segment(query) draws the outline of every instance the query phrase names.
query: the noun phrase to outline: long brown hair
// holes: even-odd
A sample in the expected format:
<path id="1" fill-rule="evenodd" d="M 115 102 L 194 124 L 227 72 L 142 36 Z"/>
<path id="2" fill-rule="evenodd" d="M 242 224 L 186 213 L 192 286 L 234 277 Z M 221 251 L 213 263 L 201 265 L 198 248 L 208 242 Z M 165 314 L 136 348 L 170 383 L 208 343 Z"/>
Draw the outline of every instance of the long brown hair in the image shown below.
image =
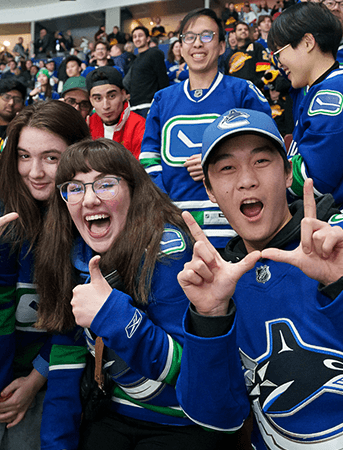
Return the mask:
<path id="1" fill-rule="evenodd" d="M 173 225 L 184 231 L 190 240 L 188 231 L 181 216 L 181 212 L 170 200 L 151 180 L 140 163 L 119 143 L 103 138 L 95 141 L 85 140 L 68 148 L 61 158 L 56 177 L 56 184 L 72 180 L 78 172 L 87 173 L 93 169 L 103 174 L 119 176 L 127 182 L 130 190 L 131 200 L 124 228 L 108 251 L 102 255 L 100 266 L 103 273 L 107 274 L 117 269 L 124 283 L 127 293 L 138 303 L 147 303 L 155 263 L 159 257 L 161 237 L 166 223 Z M 63 331 L 75 325 L 70 304 L 73 285 L 73 269 L 70 254 L 73 242 L 78 233 L 72 221 L 65 203 L 56 189 L 51 202 L 38 248 L 36 266 L 36 278 L 40 297 L 38 326 L 51 331 Z"/>
<path id="2" fill-rule="evenodd" d="M 20 218 L 4 227 L 4 237 L 21 244 L 27 239 L 32 244 L 40 233 L 42 225 L 42 215 L 40 205 L 32 196 L 18 171 L 18 160 L 17 147 L 21 132 L 24 127 L 35 128 L 53 133 L 65 141 L 68 146 L 90 135 L 85 121 L 77 110 L 65 103 L 58 101 L 39 102 L 27 107 L 12 120 L 7 130 L 7 141 L 2 152 L 0 162 L 0 199 L 4 205 L 4 213 L 16 211 Z"/>

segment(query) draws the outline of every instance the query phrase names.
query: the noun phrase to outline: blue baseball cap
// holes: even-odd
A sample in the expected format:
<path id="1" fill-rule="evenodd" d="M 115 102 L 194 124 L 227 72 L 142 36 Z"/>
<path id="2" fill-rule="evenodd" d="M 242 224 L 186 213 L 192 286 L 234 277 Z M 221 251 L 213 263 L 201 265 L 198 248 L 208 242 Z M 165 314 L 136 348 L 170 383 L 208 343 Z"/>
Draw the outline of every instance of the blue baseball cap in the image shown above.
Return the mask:
<path id="1" fill-rule="evenodd" d="M 238 134 L 244 134 L 250 132 L 255 133 L 264 137 L 268 138 L 273 141 L 278 149 L 282 148 L 287 155 L 287 151 L 282 137 L 273 119 L 265 113 L 259 111 L 246 109 L 240 109 L 236 108 L 228 111 L 217 119 L 206 128 L 203 136 L 202 147 L 202 166 L 204 166 L 209 155 L 212 150 L 220 141 L 229 136 L 234 136 Z"/>

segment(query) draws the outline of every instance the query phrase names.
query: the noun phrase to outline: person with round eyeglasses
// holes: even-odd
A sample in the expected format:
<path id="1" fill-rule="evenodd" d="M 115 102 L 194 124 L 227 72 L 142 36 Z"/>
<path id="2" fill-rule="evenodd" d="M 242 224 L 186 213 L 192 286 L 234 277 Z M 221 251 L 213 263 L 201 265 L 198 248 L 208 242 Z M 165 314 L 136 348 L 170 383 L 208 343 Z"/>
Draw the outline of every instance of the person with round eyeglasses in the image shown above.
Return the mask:
<path id="1" fill-rule="evenodd" d="M 177 281 L 177 274 L 190 258 L 192 247 L 189 233 L 178 209 L 154 184 L 135 157 L 119 143 L 104 138 L 96 140 L 87 140 L 69 147 L 61 160 L 56 178 L 57 188 L 54 193 L 37 254 L 36 277 L 41 299 L 38 326 L 59 334 L 53 340 L 48 388 L 45 401 L 41 431 L 42 449 L 59 450 L 63 448 L 84 450 L 98 448 L 103 450 L 124 449 L 148 449 L 187 450 L 191 448 L 209 450 L 226 448 L 231 437 L 222 433 L 210 433 L 190 421 L 179 407 L 175 390 L 182 352 L 182 318 L 189 304 Z M 89 415 L 89 401 L 84 404 L 84 413 L 81 425 L 80 380 L 89 352 L 98 359 L 99 336 L 104 343 L 102 373 L 113 382 L 107 392 L 109 399 L 98 414 Z M 115 275 L 121 284 L 112 284 Z M 85 328 L 82 336 L 80 327 Z"/>
<path id="2" fill-rule="evenodd" d="M 180 30 L 180 41 L 181 55 L 189 69 L 189 79 L 156 93 L 147 119 L 140 157 L 140 161 L 158 187 L 168 194 L 172 201 L 179 207 L 190 211 L 215 247 L 223 249 L 228 240 L 234 233 L 218 206 L 210 201 L 203 184 L 203 173 L 201 165 L 201 139 L 206 126 L 227 110 L 231 108 L 239 107 L 260 110 L 270 115 L 271 111 L 266 99 L 255 85 L 248 81 L 224 75 L 218 70 L 218 59 L 225 51 L 225 32 L 221 21 L 213 10 L 206 8 L 199 10 L 193 10 L 182 19 Z"/>
<path id="3" fill-rule="evenodd" d="M 85 120 L 92 110 L 92 106 L 89 100 L 89 94 L 86 85 L 86 78 L 79 76 L 77 77 L 71 77 L 67 79 L 63 86 L 63 89 L 61 94 L 62 100 L 70 105 L 74 108 L 79 111 Z"/>
<path id="4" fill-rule="evenodd" d="M 293 110 L 295 125 L 293 132 L 293 139 L 288 152 L 288 158 L 292 160 L 293 174 L 293 183 L 289 190 L 290 199 L 302 197 L 304 182 L 309 177 L 313 178 L 316 197 L 320 197 L 331 192 L 338 206 L 343 204 L 343 186 L 340 166 L 343 162 L 340 150 L 343 137 L 343 71 L 339 66 L 336 56 L 342 37 L 342 24 L 323 3 L 303 2 L 287 8 L 273 23 L 268 38 L 268 45 L 274 53 L 274 57 L 290 82 L 294 91 L 290 93 L 295 99 Z M 302 95 L 305 89 L 306 95 Z"/>

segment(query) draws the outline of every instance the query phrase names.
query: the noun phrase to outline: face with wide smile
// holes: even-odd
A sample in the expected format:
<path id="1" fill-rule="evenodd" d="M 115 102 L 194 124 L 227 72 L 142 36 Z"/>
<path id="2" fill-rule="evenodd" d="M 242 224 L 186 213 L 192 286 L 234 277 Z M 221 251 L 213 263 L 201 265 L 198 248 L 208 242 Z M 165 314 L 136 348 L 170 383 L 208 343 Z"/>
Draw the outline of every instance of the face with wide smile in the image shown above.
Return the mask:
<path id="1" fill-rule="evenodd" d="M 209 164 L 208 174 L 212 189 L 207 189 L 210 200 L 217 203 L 233 228 L 242 238 L 248 251 L 262 250 L 266 245 L 291 218 L 286 197 L 286 190 L 292 183 L 292 172 L 286 173 L 284 167 L 284 163 L 280 154 L 269 140 L 259 135 L 245 135 L 233 137 L 220 145 L 211 164 Z"/>
<path id="2" fill-rule="evenodd" d="M 295 49 L 290 45 L 282 48 L 278 55 L 279 61 L 279 65 L 284 71 L 291 83 L 294 89 L 301 88 L 310 84 L 311 84 L 311 71 L 313 64 L 308 58 L 308 54 L 305 39 L 303 39 Z"/>
<path id="3" fill-rule="evenodd" d="M 67 148 L 67 143 L 60 137 L 46 130 L 29 127 L 24 127 L 20 134 L 17 151 L 18 157 L 18 171 L 21 176 L 24 183 L 30 192 L 33 198 L 39 201 L 46 201 L 55 188 L 55 177 L 58 165 L 62 154 Z"/>
<path id="4" fill-rule="evenodd" d="M 76 204 L 71 204 L 67 203 L 68 210 L 74 223 L 85 242 L 97 253 L 102 254 L 109 250 L 111 246 L 125 226 L 126 221 L 131 199 L 129 187 L 125 180 L 121 178 L 118 188 L 118 192 L 116 196 L 110 200 L 101 200 L 94 192 L 91 185 L 87 185 L 85 194 L 83 200 Z M 78 172 L 71 181 L 79 181 L 85 184 L 93 182 L 109 174 L 103 174 L 94 170 L 87 173 Z"/>
<path id="5" fill-rule="evenodd" d="M 212 19 L 206 16 L 200 16 L 185 26 L 183 33 L 191 32 L 199 34 L 205 31 L 211 31 L 215 33 L 211 42 L 205 43 L 201 42 L 200 36 L 197 36 L 194 42 L 189 44 L 182 42 L 181 47 L 181 54 L 188 66 L 190 74 L 195 73 L 199 74 L 213 72 L 213 75 L 217 73 L 218 61 L 219 56 L 225 52 L 225 42 L 219 42 L 219 31 L 216 22 Z"/>

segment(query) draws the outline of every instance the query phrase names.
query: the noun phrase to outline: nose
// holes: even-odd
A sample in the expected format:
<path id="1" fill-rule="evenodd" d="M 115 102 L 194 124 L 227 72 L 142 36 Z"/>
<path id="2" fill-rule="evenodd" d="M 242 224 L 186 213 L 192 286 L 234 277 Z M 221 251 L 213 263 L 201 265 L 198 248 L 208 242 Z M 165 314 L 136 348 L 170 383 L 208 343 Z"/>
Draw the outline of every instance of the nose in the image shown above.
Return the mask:
<path id="1" fill-rule="evenodd" d="M 79 103 L 75 103 L 74 108 L 79 111 L 80 111 L 80 104 Z"/>
<path id="2" fill-rule="evenodd" d="M 203 44 L 200 38 L 202 36 L 198 35 L 197 35 L 195 40 L 193 44 L 193 45 L 197 47 L 202 46 L 203 46 Z"/>
<path id="3" fill-rule="evenodd" d="M 8 104 L 12 105 L 13 106 L 14 105 L 14 101 L 13 97 L 11 97 L 8 102 Z"/>
<path id="4" fill-rule="evenodd" d="M 89 208 L 95 205 L 101 204 L 100 203 L 101 201 L 97 196 L 93 190 L 92 186 L 90 185 L 86 185 L 85 188 L 84 199 L 83 197 L 82 205 Z"/>
<path id="5" fill-rule="evenodd" d="M 103 99 L 103 109 L 108 109 L 110 105 L 109 102 L 109 101 L 105 96 Z"/>
<path id="6" fill-rule="evenodd" d="M 240 173 L 239 176 L 238 186 L 240 190 L 247 189 L 252 189 L 258 186 L 258 181 L 255 173 L 253 169 L 249 167 L 245 167 L 247 168 L 242 168 Z"/>
<path id="7" fill-rule="evenodd" d="M 41 161 L 39 160 L 33 160 L 30 169 L 30 177 L 33 179 L 43 178 L 45 174 L 44 175 L 43 165 Z"/>

